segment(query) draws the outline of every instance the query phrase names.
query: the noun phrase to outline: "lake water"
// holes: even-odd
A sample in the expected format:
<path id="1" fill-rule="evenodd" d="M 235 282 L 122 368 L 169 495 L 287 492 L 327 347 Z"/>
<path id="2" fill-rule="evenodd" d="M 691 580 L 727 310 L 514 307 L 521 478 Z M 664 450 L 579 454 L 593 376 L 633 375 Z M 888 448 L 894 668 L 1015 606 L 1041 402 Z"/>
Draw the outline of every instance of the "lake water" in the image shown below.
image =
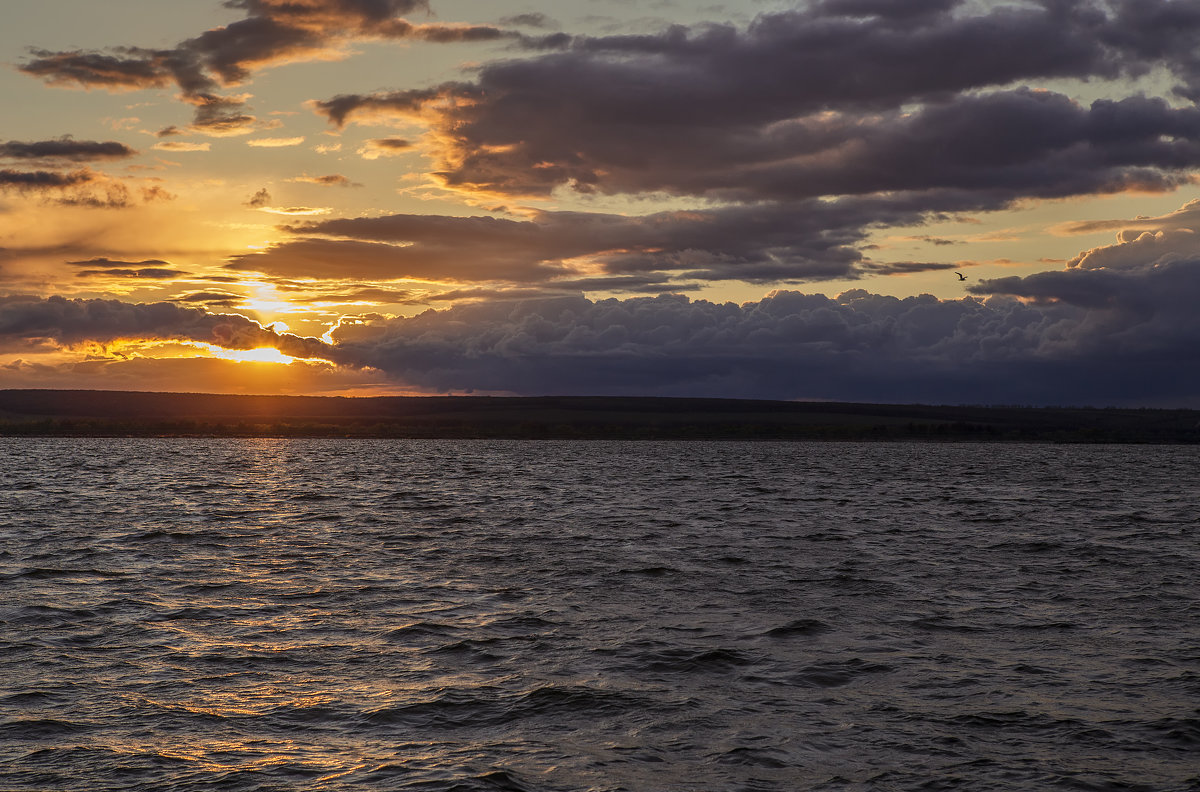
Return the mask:
<path id="1" fill-rule="evenodd" d="M 882 444 L 111 439 L 0 439 L 0 789 L 9 790 L 689 790 L 1200 790 L 1200 449 L 1188 447 Z"/>

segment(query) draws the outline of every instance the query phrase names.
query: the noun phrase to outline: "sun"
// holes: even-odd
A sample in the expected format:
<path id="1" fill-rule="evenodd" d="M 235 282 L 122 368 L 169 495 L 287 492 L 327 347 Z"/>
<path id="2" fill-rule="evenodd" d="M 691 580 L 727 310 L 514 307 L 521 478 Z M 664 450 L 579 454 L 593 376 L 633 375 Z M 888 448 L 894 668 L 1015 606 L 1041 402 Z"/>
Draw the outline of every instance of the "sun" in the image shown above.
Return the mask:
<path id="1" fill-rule="evenodd" d="M 298 359 L 285 355 L 278 350 L 270 347 L 247 350 L 233 350 L 216 347 L 210 351 L 214 357 L 241 362 L 290 364 Z"/>
<path id="2" fill-rule="evenodd" d="M 280 364 L 290 365 L 299 359 L 289 356 L 272 347 L 266 347 L 244 350 L 229 349 L 205 342 L 189 341 L 186 346 L 202 349 L 211 357 L 238 362 Z"/>

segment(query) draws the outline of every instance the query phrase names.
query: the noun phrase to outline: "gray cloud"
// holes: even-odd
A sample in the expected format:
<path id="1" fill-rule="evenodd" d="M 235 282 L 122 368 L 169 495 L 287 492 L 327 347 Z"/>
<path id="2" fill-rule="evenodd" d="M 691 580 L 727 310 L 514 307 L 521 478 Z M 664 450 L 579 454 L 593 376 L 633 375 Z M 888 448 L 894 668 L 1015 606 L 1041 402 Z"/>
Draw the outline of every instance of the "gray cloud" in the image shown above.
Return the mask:
<path id="1" fill-rule="evenodd" d="M 58 139 L 32 142 L 10 141 L 0 144 L 0 158 L 47 161 L 59 161 L 75 163 L 108 160 L 118 160 L 132 157 L 138 154 L 135 150 L 121 143 L 113 141 L 78 141 L 67 136 Z"/>
<path id="2" fill-rule="evenodd" d="M 504 17 L 500 20 L 500 24 L 507 26 L 518 27 L 547 28 L 554 28 L 558 27 L 558 23 L 544 13 L 524 13 L 516 15 Z"/>
<path id="3" fill-rule="evenodd" d="M 1192 0 L 1169 3 L 1044 2 L 1031 7 L 996 6 L 975 14 L 960 2 L 889 3 L 855 0 L 761 17 L 744 30 L 728 26 L 675 27 L 658 34 L 572 39 L 563 52 L 484 65 L 475 81 L 404 91 L 338 96 L 313 106 L 337 125 L 382 115 L 418 116 L 435 126 L 444 145 L 437 174 L 451 186 L 516 195 L 545 195 L 566 185 L 583 192 L 622 193 L 658 192 L 739 201 L 785 200 L 886 191 L 974 190 L 989 196 L 993 208 L 1019 197 L 1049 197 L 1139 189 L 1168 190 L 1184 182 L 1200 158 L 1200 118 L 1194 108 L 1172 109 L 1164 100 L 1135 97 L 1080 108 L 1063 95 L 1009 87 L 1016 81 L 1061 78 L 1114 78 L 1164 67 L 1187 79 L 1191 57 L 1176 42 L 1181 23 L 1200 32 L 1200 20 L 1181 13 L 1170 24 L 1161 11 L 1194 6 Z M 1136 17 L 1138 35 L 1126 31 Z"/>
<path id="4" fill-rule="evenodd" d="M 899 299 L 856 290 L 835 298 L 782 291 L 746 305 L 719 304 L 677 296 L 591 302 L 583 297 L 465 304 L 404 319 L 345 325 L 334 333 L 339 361 L 381 368 L 404 382 L 436 390 L 471 388 L 527 394 L 561 393 L 695 395 L 947 403 L 1040 404 L 1200 404 L 1200 318 L 1192 308 L 1200 297 L 1200 262 L 1193 261 L 1123 277 L 1086 270 L 988 282 L 986 289 L 1002 296 L 943 301 L 927 295 Z M 1026 303 L 1009 295 L 1040 298 L 1042 302 Z"/>
<path id="5" fill-rule="evenodd" d="M 325 277 L 367 279 L 414 277 L 461 281 L 502 281 L 551 284 L 588 283 L 598 289 L 630 286 L 621 279 L 648 276 L 663 289 L 675 289 L 671 272 L 687 280 L 740 280 L 752 282 L 811 281 L 893 272 L 962 266 L 942 263 L 919 265 L 870 261 L 856 248 L 873 224 L 913 224 L 938 215 L 926 201 L 874 197 L 666 212 L 632 216 L 579 212 L 535 212 L 529 220 L 425 215 L 400 215 L 328 220 L 284 227 L 300 237 L 264 251 L 235 257 L 229 267 L 285 277 Z M 944 210 L 972 207 L 968 197 L 956 197 L 941 204 Z"/>
<path id="6" fill-rule="evenodd" d="M 97 173 L 84 169 L 78 170 L 67 173 L 46 170 L 28 171 L 20 171 L 9 169 L 0 169 L 0 189 L 11 189 L 23 191 L 36 191 L 81 186 L 97 180 Z"/>
<path id="7" fill-rule="evenodd" d="M 494 40 L 514 35 L 490 26 L 413 24 L 398 15 L 429 9 L 425 0 L 229 0 L 224 5 L 246 11 L 246 18 L 205 32 L 166 50 L 130 46 L 113 48 L 109 52 L 32 50 L 32 58 L 18 68 L 51 84 L 104 88 L 109 90 L 160 88 L 175 84 L 181 89 L 184 100 L 197 108 L 191 130 L 212 135 L 244 134 L 255 128 L 258 120 L 244 111 L 244 98 L 219 95 L 219 89 L 246 82 L 254 69 L 287 60 L 316 56 L 348 39 L 410 39 L 441 43 Z M 178 133 L 178 129 L 169 126 L 167 133 Z"/>

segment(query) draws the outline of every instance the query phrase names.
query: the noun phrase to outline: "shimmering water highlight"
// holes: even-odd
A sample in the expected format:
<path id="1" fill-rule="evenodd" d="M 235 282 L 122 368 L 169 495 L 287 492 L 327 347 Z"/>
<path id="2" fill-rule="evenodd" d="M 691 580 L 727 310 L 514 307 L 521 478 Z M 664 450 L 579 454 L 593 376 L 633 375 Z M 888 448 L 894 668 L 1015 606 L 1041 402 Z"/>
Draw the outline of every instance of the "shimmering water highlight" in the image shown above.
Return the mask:
<path id="1" fill-rule="evenodd" d="M 1200 543 L 1197 536 L 1199 449 L 1184 447 L 1072 447 L 1005 445 L 40 439 L 3 441 L 0 466 L 0 789 L 77 790 L 665 790 L 1200 789 Z"/>

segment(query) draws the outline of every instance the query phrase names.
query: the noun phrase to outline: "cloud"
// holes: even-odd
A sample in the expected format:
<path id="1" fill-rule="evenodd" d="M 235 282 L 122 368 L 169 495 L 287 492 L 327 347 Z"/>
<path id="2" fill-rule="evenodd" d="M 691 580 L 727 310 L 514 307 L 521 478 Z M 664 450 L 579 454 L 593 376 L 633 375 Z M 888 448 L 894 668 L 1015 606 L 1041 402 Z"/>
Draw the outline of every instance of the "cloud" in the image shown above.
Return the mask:
<path id="1" fill-rule="evenodd" d="M 516 15 L 503 17 L 499 20 L 500 24 L 511 27 L 528 27 L 544 29 L 549 28 L 558 28 L 558 23 L 543 13 L 524 13 Z"/>
<path id="2" fill-rule="evenodd" d="M 120 260 L 115 260 L 104 257 L 100 257 L 85 260 L 69 261 L 65 262 L 72 266 L 89 268 L 104 267 L 139 267 L 137 268 L 169 266 L 169 262 L 158 259 L 152 259 L 135 262 Z"/>
<path id="3" fill-rule="evenodd" d="M 464 304 L 407 318 L 344 324 L 333 333 L 338 361 L 375 367 L 410 385 L 436 390 L 466 389 L 527 394 L 640 394 L 943 403 L 1024 404 L 1147 404 L 1200 406 L 1200 318 L 1193 309 L 1200 296 L 1200 261 L 1148 270 L 1139 276 L 1077 271 L 988 283 L 1003 296 L 941 300 L 925 295 L 901 299 L 855 290 L 836 297 L 778 291 L 756 302 L 720 304 L 678 296 L 592 301 L 580 297 Z M 1006 295 L 1053 297 L 1044 303 L 1029 303 Z"/>
<path id="4" fill-rule="evenodd" d="M 157 259 L 153 259 L 134 262 L 101 258 L 66 262 L 68 265 L 81 268 L 76 277 L 81 278 L 104 277 L 164 280 L 187 276 L 186 272 L 171 268 L 168 262 Z"/>
<path id="5" fill-rule="evenodd" d="M 113 300 L 68 299 L 58 296 L 47 297 L 8 296 L 0 298 L 0 349 L 23 349 L 47 344 L 57 347 L 70 347 L 87 343 L 106 344 L 121 340 L 188 340 L 209 343 L 225 348 L 239 350 L 272 347 L 289 356 L 301 358 L 328 358 L 330 348 L 321 340 L 277 333 L 239 315 L 211 314 L 201 309 L 184 307 L 169 302 L 134 304 Z"/>
<path id="6" fill-rule="evenodd" d="M 407 278 L 443 280 L 486 280 L 541 281 L 572 272 L 561 265 L 540 263 L 515 255 L 481 261 L 460 257 L 452 251 L 418 250 L 413 247 L 363 241 L 304 238 L 281 244 L 264 252 L 235 256 L 226 266 L 231 269 L 288 277 L 302 277 L 322 279 L 362 279 L 387 280 Z"/>
<path id="7" fill-rule="evenodd" d="M 129 90 L 166 87 L 171 84 L 172 78 L 163 58 L 150 51 L 136 48 L 118 48 L 113 55 L 93 52 L 73 51 L 55 52 L 39 49 L 32 49 L 33 59 L 19 67 L 22 72 L 41 78 L 51 85 L 67 85 L 74 84 L 86 87 L 98 87 L 114 90 Z"/>
<path id="8" fill-rule="evenodd" d="M 185 101 L 197 106 L 191 131 L 216 135 L 247 133 L 257 127 L 257 118 L 244 112 L 246 97 L 221 96 L 218 90 L 246 82 L 254 70 L 285 62 L 336 57 L 340 46 L 351 40 L 408 39 L 439 43 L 512 39 L 516 35 L 491 26 L 412 24 L 399 15 L 429 8 L 423 0 L 227 0 L 225 6 L 244 10 L 247 16 L 230 24 L 205 31 L 170 48 L 156 49 L 133 46 L 116 47 L 107 52 L 32 50 L 32 58 L 19 66 L 20 70 L 54 85 L 69 85 L 110 90 L 129 90 L 178 86 Z"/>
<path id="9" fill-rule="evenodd" d="M 269 148 L 297 146 L 301 144 L 305 141 L 305 137 L 299 135 L 298 137 L 280 138 L 263 138 L 246 141 L 247 145 L 254 147 L 265 147 Z"/>
<path id="10" fill-rule="evenodd" d="M 324 116 L 335 125 L 341 128 L 352 121 L 370 122 L 381 117 L 392 118 L 396 117 L 420 120 L 426 117 L 427 110 L 435 104 L 453 101 L 469 94 L 473 87 L 466 83 L 445 83 L 441 87 L 387 92 L 366 95 L 352 94 L 342 94 L 327 100 L 310 102 L 309 106 L 318 114 Z"/>
<path id="11" fill-rule="evenodd" d="M 211 147 L 211 143 L 205 142 L 199 143 L 183 141 L 161 141 L 154 144 L 152 148 L 156 150 L 176 152 L 192 152 L 209 151 Z"/>
<path id="12" fill-rule="evenodd" d="M 322 176 L 314 176 L 304 175 L 287 179 L 291 182 L 305 183 L 323 186 L 352 187 L 361 187 L 362 185 L 341 174 L 330 174 Z"/>
<path id="13" fill-rule="evenodd" d="M 244 303 L 244 296 L 223 292 L 210 291 L 208 292 L 196 292 L 172 299 L 171 302 L 176 302 L 196 304 L 203 304 L 210 307 L 223 307 L 232 308 Z"/>
<path id="14" fill-rule="evenodd" d="M 427 215 L 397 215 L 329 220 L 286 227 L 299 237 L 279 244 L 263 252 L 234 257 L 230 267 L 286 277 L 379 279 L 428 278 L 439 280 L 540 283 L 591 276 L 613 277 L 613 288 L 621 288 L 621 278 L 651 274 L 654 281 L 668 286 L 671 272 L 689 280 L 741 280 L 753 282 L 804 281 L 853 278 L 880 270 L 887 262 L 869 262 L 854 246 L 863 239 L 869 222 L 916 223 L 926 216 L 925 207 L 901 200 L 872 198 L 806 202 L 795 205 L 733 206 L 701 211 L 679 211 L 633 216 L 578 212 L 535 212 L 529 220 Z M 926 269 L 952 265 L 932 264 Z"/>
<path id="15" fill-rule="evenodd" d="M 122 182 L 86 168 L 69 171 L 42 170 L 24 171 L 9 169 L 0 169 L 0 193 L 9 192 L 38 196 L 49 202 L 65 206 L 74 206 L 87 208 L 122 209 L 134 205 L 135 201 L 128 186 Z M 155 185 L 141 187 L 141 197 L 144 202 L 168 200 L 174 197 Z"/>
<path id="16" fill-rule="evenodd" d="M 290 216 L 312 216 L 328 214 L 333 210 L 328 207 L 307 207 L 303 206 L 287 207 L 282 207 L 262 206 L 258 210 L 272 214 Z"/>
<path id="17" fill-rule="evenodd" d="M 474 80 L 410 90 L 333 97 L 312 106 L 337 126 L 389 117 L 422 120 L 433 128 L 438 177 L 453 188 L 512 196 L 546 196 L 561 188 L 609 194 L 665 193 L 744 202 L 903 191 L 977 191 L 981 206 L 996 208 L 1022 197 L 1051 197 L 1130 190 L 1168 190 L 1188 181 L 1200 158 L 1200 111 L 1141 96 L 1080 106 L 1060 93 L 1011 87 L 1024 82 L 1065 78 L 1107 80 L 1163 68 L 1187 80 L 1194 56 L 1168 44 L 1179 40 L 1178 27 L 1200 32 L 1200 19 L 1182 13 L 1170 24 L 1164 15 L 1179 3 L 1044 2 L 1022 7 L 992 6 L 981 12 L 959 1 L 906 4 L 903 13 L 884 3 L 856 0 L 761 16 L 745 29 L 719 25 L 676 27 L 654 34 L 571 39 L 562 51 L 483 65 Z"/>
<path id="18" fill-rule="evenodd" d="M 76 163 L 127 159 L 138 154 L 135 150 L 119 142 L 77 141 L 68 136 L 57 139 L 31 142 L 11 141 L 0 144 L 0 158 L 47 161 L 56 161 Z"/>
<path id="19" fill-rule="evenodd" d="M 261 188 L 244 203 L 245 206 L 258 209 L 266 206 L 271 202 L 272 198 L 270 192 L 265 188 Z"/>
<path id="20" fill-rule="evenodd" d="M 45 170 L 29 171 L 18 171 L 10 169 L 0 169 L 0 190 L 7 189 L 22 191 L 37 191 L 78 186 L 94 182 L 99 176 L 93 172 L 85 169 L 65 173 Z"/>
<path id="21" fill-rule="evenodd" d="M 326 214 L 330 212 L 330 208 L 320 207 L 281 207 L 271 206 L 272 196 L 266 188 L 261 188 L 242 205 L 247 207 L 271 214 L 293 216 L 310 216 Z"/>
<path id="22" fill-rule="evenodd" d="M 665 193 L 731 201 L 790 201 L 823 196 L 897 192 L 972 191 L 982 207 L 998 208 L 1018 198 L 1110 193 L 1129 190 L 1166 191 L 1190 182 L 1200 159 L 1200 112 L 1193 107 L 1173 108 L 1163 100 L 1139 97 L 1080 106 L 1062 94 L 1023 88 L 947 98 L 921 108 L 864 113 L 826 111 L 802 118 L 772 117 L 756 127 L 735 115 L 704 128 L 656 118 L 601 121 L 605 111 L 592 105 L 562 108 L 568 98 L 527 94 L 525 84 L 469 92 L 475 99 L 429 110 L 427 116 L 439 134 L 439 178 L 450 187 L 516 196 L 546 196 L 565 186 L 586 193 Z M 333 121 L 400 108 L 431 108 L 431 102 L 384 94 L 357 101 L 342 96 L 317 106 Z M 504 105 L 510 100 L 544 121 L 536 125 L 518 121 Z"/>
<path id="23" fill-rule="evenodd" d="M 108 269 L 94 269 L 82 270 L 75 274 L 77 278 L 88 278 L 97 277 L 143 279 L 155 280 L 174 279 L 188 274 L 179 270 L 156 268 L 133 269 L 115 268 Z"/>
<path id="24" fill-rule="evenodd" d="M 406 153 L 414 148 L 410 141 L 399 138 L 383 138 L 368 140 L 358 149 L 358 153 L 365 159 L 372 160 L 381 157 L 395 156 Z"/>

